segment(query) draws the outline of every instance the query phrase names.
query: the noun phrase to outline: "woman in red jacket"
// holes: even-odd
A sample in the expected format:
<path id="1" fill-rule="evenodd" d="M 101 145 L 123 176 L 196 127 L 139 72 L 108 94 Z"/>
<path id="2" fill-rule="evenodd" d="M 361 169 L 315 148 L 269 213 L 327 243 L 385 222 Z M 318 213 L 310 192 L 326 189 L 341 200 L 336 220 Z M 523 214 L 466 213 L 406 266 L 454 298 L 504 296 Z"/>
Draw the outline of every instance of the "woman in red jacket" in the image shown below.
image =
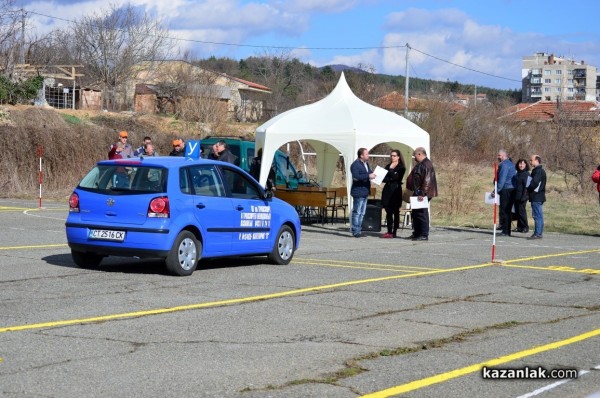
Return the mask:
<path id="1" fill-rule="evenodd" d="M 594 172 L 592 176 L 592 180 L 596 183 L 597 183 L 597 188 L 599 195 L 599 204 L 600 202 L 600 166 L 599 164 L 597 168 Z"/>

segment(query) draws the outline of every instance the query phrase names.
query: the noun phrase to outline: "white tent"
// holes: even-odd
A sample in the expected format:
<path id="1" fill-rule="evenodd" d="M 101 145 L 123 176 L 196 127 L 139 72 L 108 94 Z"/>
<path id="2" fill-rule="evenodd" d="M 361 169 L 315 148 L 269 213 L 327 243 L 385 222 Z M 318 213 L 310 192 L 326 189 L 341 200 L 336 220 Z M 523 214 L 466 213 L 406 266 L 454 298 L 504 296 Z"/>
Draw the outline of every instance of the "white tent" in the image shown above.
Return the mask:
<path id="1" fill-rule="evenodd" d="M 259 181 L 264 186 L 268 177 L 269 169 L 276 150 L 288 142 L 300 140 L 310 143 L 317 153 L 317 181 L 322 181 L 324 186 L 330 186 L 339 156 L 343 155 L 346 174 L 346 185 L 349 192 L 352 182 L 350 168 L 351 164 L 357 157 L 357 150 L 362 147 L 370 150 L 378 144 L 387 143 L 393 148 L 401 150 L 408 170 L 412 152 L 417 147 L 424 147 L 429 155 L 430 140 L 427 132 L 405 118 L 394 113 L 369 104 L 356 97 L 348 85 L 343 72 L 334 90 L 326 97 L 318 102 L 289 110 L 271 119 L 256 129 L 256 150 L 263 147 L 263 158 Z"/>

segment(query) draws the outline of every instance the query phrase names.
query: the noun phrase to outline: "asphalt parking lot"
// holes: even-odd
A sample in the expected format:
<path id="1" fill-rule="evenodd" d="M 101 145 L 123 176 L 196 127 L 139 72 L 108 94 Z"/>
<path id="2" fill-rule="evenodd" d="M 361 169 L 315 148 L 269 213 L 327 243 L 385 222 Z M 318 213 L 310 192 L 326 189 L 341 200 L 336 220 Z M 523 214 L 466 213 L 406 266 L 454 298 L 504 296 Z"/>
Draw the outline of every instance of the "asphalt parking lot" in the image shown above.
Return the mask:
<path id="1" fill-rule="evenodd" d="M 542 240 L 528 241 L 525 234 L 497 240 L 496 262 L 491 262 L 492 231 L 433 227 L 429 242 L 378 238 L 379 233 L 355 240 L 342 224 L 306 226 L 292 264 L 285 266 L 268 265 L 263 257 L 202 261 L 191 277 L 169 277 L 160 261 L 107 258 L 97 270 L 79 269 L 72 263 L 64 232 L 67 204 L 46 202 L 40 211 L 36 202 L 2 199 L 0 208 L 0 395 L 8 397 L 116 397 L 135 396 L 162 397 L 385 397 L 399 395 L 414 397 L 600 397 L 600 237 L 546 233 Z M 578 379 L 544 379 L 492 380 L 483 378 L 482 366 L 513 369 L 578 370 Z"/>

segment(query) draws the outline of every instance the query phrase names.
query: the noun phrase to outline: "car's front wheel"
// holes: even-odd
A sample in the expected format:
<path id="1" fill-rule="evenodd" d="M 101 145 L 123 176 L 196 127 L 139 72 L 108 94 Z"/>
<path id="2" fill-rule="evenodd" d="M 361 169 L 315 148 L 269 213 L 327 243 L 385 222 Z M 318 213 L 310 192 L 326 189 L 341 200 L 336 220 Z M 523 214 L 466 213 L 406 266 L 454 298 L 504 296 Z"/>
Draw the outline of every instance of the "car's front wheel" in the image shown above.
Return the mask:
<path id="1" fill-rule="evenodd" d="M 293 255 L 295 251 L 295 238 L 294 234 L 292 230 L 288 225 L 282 226 L 277 235 L 274 246 L 272 252 L 268 256 L 269 260 L 275 264 L 281 265 L 285 265 L 289 264 L 292 259 Z"/>
<path id="2" fill-rule="evenodd" d="M 202 249 L 201 243 L 198 241 L 193 233 L 189 231 L 181 231 L 175 240 L 174 244 L 165 261 L 167 269 L 172 275 L 181 276 L 188 276 L 192 274 L 196 268 L 199 255 L 201 253 Z"/>
<path id="3" fill-rule="evenodd" d="M 72 249 L 71 253 L 74 263 L 81 268 L 86 268 L 86 269 L 98 267 L 103 258 L 103 256 L 93 253 L 76 251 Z"/>

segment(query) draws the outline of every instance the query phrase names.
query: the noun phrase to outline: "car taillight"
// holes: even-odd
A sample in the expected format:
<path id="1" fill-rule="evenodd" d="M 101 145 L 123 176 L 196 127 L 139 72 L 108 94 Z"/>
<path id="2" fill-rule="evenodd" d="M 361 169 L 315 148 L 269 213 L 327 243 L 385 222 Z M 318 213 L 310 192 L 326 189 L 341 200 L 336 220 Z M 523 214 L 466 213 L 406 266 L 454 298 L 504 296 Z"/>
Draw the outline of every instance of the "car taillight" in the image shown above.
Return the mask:
<path id="1" fill-rule="evenodd" d="M 78 194 L 74 192 L 74 193 L 71 194 L 69 198 L 69 212 L 78 212 L 80 211 L 79 202 L 79 198 Z"/>
<path id="2" fill-rule="evenodd" d="M 170 217 L 170 213 L 169 202 L 168 197 L 164 196 L 165 197 L 159 197 L 152 199 L 149 205 L 148 210 L 148 214 L 147 212 L 148 217 L 155 217 L 166 218 Z"/>

